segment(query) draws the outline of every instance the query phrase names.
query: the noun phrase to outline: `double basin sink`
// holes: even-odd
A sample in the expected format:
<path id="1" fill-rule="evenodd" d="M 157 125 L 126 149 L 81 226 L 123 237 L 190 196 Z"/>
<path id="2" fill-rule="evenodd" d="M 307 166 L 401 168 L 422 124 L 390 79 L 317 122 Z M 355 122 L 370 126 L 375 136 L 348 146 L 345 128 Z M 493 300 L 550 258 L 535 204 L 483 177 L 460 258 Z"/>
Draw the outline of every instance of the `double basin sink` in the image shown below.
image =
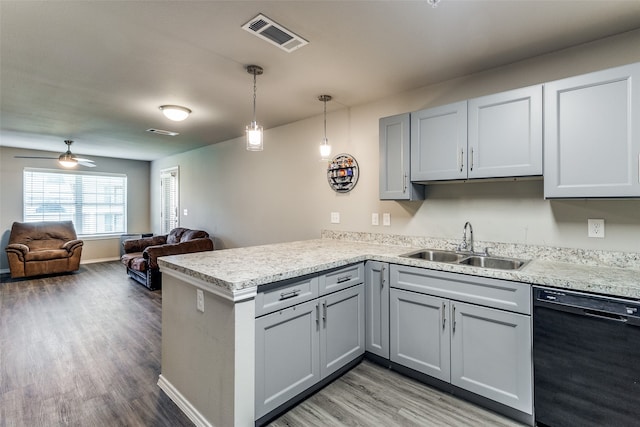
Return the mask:
<path id="1" fill-rule="evenodd" d="M 512 258 L 498 257 L 487 255 L 481 255 L 443 250 L 429 249 L 422 249 L 401 255 L 402 257 L 427 260 L 429 261 L 465 265 L 491 269 L 510 270 L 518 270 L 524 267 L 528 260 L 524 260 Z"/>

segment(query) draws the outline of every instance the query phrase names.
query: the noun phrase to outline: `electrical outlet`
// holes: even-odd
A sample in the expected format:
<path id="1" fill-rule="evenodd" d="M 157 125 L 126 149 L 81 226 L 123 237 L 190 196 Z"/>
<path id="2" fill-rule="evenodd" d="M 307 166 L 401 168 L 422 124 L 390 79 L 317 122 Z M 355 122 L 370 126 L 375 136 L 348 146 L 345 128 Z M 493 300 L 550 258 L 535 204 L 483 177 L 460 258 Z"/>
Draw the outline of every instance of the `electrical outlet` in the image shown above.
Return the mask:
<path id="1" fill-rule="evenodd" d="M 372 213 L 371 216 L 371 224 L 374 226 L 378 226 L 379 224 L 379 214 L 377 213 Z"/>
<path id="2" fill-rule="evenodd" d="M 605 238 L 605 224 L 604 219 L 588 219 L 588 237 L 593 238 Z"/>
<path id="3" fill-rule="evenodd" d="M 188 216 L 188 209 L 185 208 L 183 211 L 184 216 Z"/>
<path id="4" fill-rule="evenodd" d="M 197 297 L 196 306 L 197 310 L 204 313 L 204 297 L 203 290 L 199 289 L 197 289 Z"/>
<path id="5" fill-rule="evenodd" d="M 331 212 L 331 223 L 337 224 L 340 223 L 340 213 L 338 212 Z"/>
<path id="6" fill-rule="evenodd" d="M 391 224 L 391 218 L 390 213 L 383 213 L 383 226 L 390 226 Z"/>

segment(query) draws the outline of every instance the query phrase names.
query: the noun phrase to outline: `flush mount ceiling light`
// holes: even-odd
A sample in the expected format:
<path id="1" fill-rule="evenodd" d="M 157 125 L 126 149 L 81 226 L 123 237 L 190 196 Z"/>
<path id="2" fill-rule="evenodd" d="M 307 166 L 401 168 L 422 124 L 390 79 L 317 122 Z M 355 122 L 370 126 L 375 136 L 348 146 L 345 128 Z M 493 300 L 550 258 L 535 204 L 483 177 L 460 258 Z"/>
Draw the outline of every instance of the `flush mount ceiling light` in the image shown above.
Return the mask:
<path id="1" fill-rule="evenodd" d="M 321 95 L 317 98 L 324 103 L 324 137 L 320 146 L 320 150 L 321 160 L 329 160 L 331 153 L 331 147 L 328 142 L 326 134 L 326 103 L 332 99 L 332 96 L 328 95 Z"/>
<path id="2" fill-rule="evenodd" d="M 163 112 L 164 116 L 173 121 L 182 121 L 186 119 L 192 111 L 185 107 L 174 105 L 163 105 L 158 108 Z"/>
<path id="3" fill-rule="evenodd" d="M 248 73 L 253 75 L 253 120 L 246 128 L 246 149 L 249 151 L 263 151 L 263 127 L 259 125 L 256 120 L 256 75 L 263 75 L 263 68 L 256 65 L 249 65 L 246 69 Z"/>
<path id="4" fill-rule="evenodd" d="M 431 5 L 434 8 L 436 8 L 441 0 L 427 0 L 427 3 Z"/>

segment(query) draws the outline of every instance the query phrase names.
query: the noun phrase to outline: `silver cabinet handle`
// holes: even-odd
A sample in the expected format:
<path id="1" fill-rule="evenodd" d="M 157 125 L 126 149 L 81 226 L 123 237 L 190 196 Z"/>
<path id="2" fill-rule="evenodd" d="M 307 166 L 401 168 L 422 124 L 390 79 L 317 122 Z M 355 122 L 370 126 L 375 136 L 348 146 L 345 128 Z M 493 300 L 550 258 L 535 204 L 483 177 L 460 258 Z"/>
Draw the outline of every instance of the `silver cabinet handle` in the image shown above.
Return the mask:
<path id="1" fill-rule="evenodd" d="M 446 305 L 444 301 L 442 303 L 442 326 L 443 330 L 445 329 L 446 319 Z"/>
<path id="2" fill-rule="evenodd" d="M 452 320 L 453 322 L 452 327 L 453 333 L 455 333 L 456 325 L 455 307 L 455 305 L 452 305 Z"/>
<path id="3" fill-rule="evenodd" d="M 317 303 L 315 307 L 316 309 L 316 324 L 319 328 L 320 316 L 320 312 L 319 303 Z"/>
<path id="4" fill-rule="evenodd" d="M 323 316 L 322 316 L 324 324 L 326 327 L 327 315 L 327 305 L 325 300 L 322 304 L 323 308 Z"/>
<path id="5" fill-rule="evenodd" d="M 471 171 L 473 171 L 474 165 L 474 150 L 472 146 L 471 151 L 470 170 Z"/>
<path id="6" fill-rule="evenodd" d="M 385 269 L 384 264 L 381 268 L 380 280 L 381 288 L 384 288 L 385 278 L 384 280 L 384 275 Z"/>
<path id="7" fill-rule="evenodd" d="M 352 276 L 353 275 L 346 275 L 348 276 L 338 277 L 337 279 L 337 283 L 343 283 L 347 281 L 351 280 Z"/>
<path id="8" fill-rule="evenodd" d="M 463 172 L 464 166 L 464 150 L 462 147 L 460 150 L 460 164 L 459 162 L 460 168 L 460 172 Z"/>
<path id="9" fill-rule="evenodd" d="M 300 289 L 293 289 L 293 290 L 286 292 L 281 292 L 280 296 L 280 300 L 283 300 L 291 298 L 298 296 L 301 291 Z"/>
<path id="10" fill-rule="evenodd" d="M 403 183 L 404 185 L 403 189 L 403 193 L 406 193 L 407 189 L 407 174 L 404 174 L 404 179 Z"/>

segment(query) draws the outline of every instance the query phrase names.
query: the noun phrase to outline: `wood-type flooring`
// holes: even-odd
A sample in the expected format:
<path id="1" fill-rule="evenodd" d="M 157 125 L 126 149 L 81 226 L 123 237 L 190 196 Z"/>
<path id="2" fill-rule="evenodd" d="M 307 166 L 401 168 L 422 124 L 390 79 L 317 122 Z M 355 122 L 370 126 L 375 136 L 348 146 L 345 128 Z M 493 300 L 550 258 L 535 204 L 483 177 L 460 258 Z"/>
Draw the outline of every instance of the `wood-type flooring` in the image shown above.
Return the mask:
<path id="1" fill-rule="evenodd" d="M 32 279 L 11 280 L 6 273 L 0 276 L 0 427 L 107 426 L 149 426 L 170 427 L 193 426 L 191 422 L 157 385 L 161 359 L 161 291 L 150 291 L 127 277 L 122 266 L 116 261 L 83 265 L 77 273 Z M 293 426 L 387 426 L 519 426 L 512 421 L 368 362 L 364 362 L 348 373 L 271 423 L 272 427 Z"/>

